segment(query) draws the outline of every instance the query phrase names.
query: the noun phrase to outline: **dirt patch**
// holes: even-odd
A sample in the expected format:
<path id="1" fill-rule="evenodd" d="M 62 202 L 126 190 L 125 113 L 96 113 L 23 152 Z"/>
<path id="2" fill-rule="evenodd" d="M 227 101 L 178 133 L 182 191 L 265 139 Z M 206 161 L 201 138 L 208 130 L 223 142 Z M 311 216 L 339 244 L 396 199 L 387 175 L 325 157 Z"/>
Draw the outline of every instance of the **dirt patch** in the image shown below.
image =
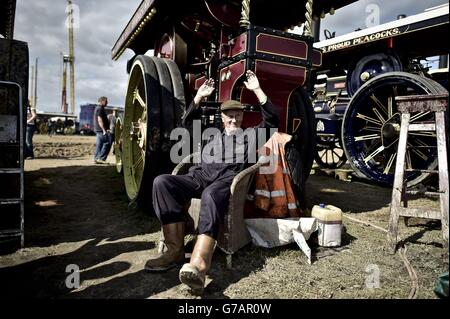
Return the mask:
<path id="1" fill-rule="evenodd" d="M 50 158 L 54 159 L 59 158 L 68 158 L 66 159 L 81 157 L 88 155 L 93 155 L 95 151 L 95 136 L 77 136 L 49 135 L 36 134 L 33 139 L 35 158 Z"/>
<path id="2" fill-rule="evenodd" d="M 36 149 L 43 148 L 42 157 L 26 162 L 26 208 L 25 213 L 26 247 L 12 254 L 0 256 L 0 277 L 2 294 L 11 297 L 66 298 L 193 298 L 178 281 L 178 268 L 163 274 L 149 274 L 144 271 L 144 263 L 150 255 L 156 253 L 159 234 L 159 222 L 149 211 L 129 207 L 124 189 L 122 176 L 117 174 L 114 166 L 94 165 L 90 151 L 82 156 L 65 155 L 60 158 L 48 158 L 45 154 L 62 150 L 68 151 L 62 154 L 80 154 L 93 147 L 95 139 L 91 137 L 49 137 L 37 135 L 35 141 Z M 216 250 L 203 298 L 407 298 L 411 288 L 411 281 L 400 256 L 387 254 L 385 232 L 344 218 L 345 231 L 342 248 L 328 249 L 313 246 L 314 261 L 311 266 L 295 244 L 273 249 L 264 249 L 248 245 L 233 255 L 233 270 L 225 269 L 225 254 Z M 342 208 L 346 215 L 386 228 L 389 214 L 390 189 L 357 182 L 346 182 L 314 173 L 308 180 L 307 206 L 322 202 Z M 419 284 L 418 298 L 436 298 L 433 290 L 439 275 L 448 270 L 448 257 L 444 262 L 440 223 L 410 219 L 410 227 L 400 223 L 400 234 L 407 248 L 406 254 L 417 273 Z M 80 288 L 71 288 L 65 284 L 72 264 L 80 268 Z M 437 201 L 418 199 L 410 204 L 437 207 Z M 110 154 L 109 161 L 114 162 Z"/>

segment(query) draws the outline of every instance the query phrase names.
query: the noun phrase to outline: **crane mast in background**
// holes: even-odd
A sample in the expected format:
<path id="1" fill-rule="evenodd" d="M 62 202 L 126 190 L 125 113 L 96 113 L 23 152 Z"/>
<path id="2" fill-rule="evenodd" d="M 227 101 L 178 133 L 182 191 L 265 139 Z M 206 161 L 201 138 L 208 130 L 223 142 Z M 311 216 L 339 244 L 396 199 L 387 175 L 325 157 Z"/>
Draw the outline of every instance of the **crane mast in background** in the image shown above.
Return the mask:
<path id="1" fill-rule="evenodd" d="M 67 98 L 67 65 L 70 61 L 70 57 L 67 55 L 63 55 L 63 63 L 62 82 L 62 94 L 61 109 L 62 113 L 67 113 L 68 111 Z"/>
<path id="2" fill-rule="evenodd" d="M 31 95 L 29 101 L 30 106 L 32 107 L 34 103 L 34 89 L 33 91 L 34 85 L 34 67 L 32 64 L 31 69 L 31 80 L 30 89 L 31 87 L 30 93 Z"/>
<path id="3" fill-rule="evenodd" d="M 70 73 L 70 113 L 74 115 L 75 105 L 75 98 L 74 63 L 75 59 L 74 52 L 74 46 L 73 23 L 73 12 L 72 1 L 68 0 L 68 5 L 66 11 L 68 14 L 68 20 L 67 26 L 68 30 L 69 50 L 69 54 L 63 56 L 63 67 L 62 88 L 62 92 L 61 109 L 63 113 L 68 113 L 67 96 L 67 64 L 69 65 Z"/>
<path id="4" fill-rule="evenodd" d="M 37 103 L 37 84 L 38 64 L 38 58 L 36 58 L 36 61 L 34 66 L 31 66 L 32 69 L 31 74 L 31 82 L 30 91 L 31 95 L 30 100 L 30 106 L 36 107 Z"/>
<path id="5" fill-rule="evenodd" d="M 37 57 L 35 61 L 34 76 L 34 94 L 33 107 L 36 108 L 37 106 L 37 92 L 38 74 L 38 59 Z"/>
<path id="6" fill-rule="evenodd" d="M 72 1 L 68 0 L 69 10 L 69 41 L 70 73 L 70 113 L 74 115 L 75 101 L 75 93 L 74 72 L 74 63 L 75 59 L 74 52 L 74 47 L 73 24 L 73 14 Z"/>

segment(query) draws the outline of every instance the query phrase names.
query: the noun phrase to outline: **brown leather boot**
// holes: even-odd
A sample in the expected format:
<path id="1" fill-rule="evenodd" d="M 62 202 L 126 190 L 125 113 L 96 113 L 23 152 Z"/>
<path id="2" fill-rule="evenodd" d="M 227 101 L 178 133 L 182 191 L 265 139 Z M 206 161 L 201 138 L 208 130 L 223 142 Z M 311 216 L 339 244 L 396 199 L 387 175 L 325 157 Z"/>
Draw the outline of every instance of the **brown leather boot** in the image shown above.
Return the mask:
<path id="1" fill-rule="evenodd" d="M 179 278 L 181 282 L 185 284 L 191 288 L 193 293 L 197 295 L 201 295 L 204 289 L 205 281 L 206 274 L 210 267 L 212 258 L 214 251 L 216 240 L 209 236 L 204 234 L 197 236 L 197 241 L 195 245 L 191 256 L 190 263 L 184 264 L 179 273 Z"/>
<path id="2" fill-rule="evenodd" d="M 153 257 L 148 260 L 145 265 L 145 270 L 153 272 L 157 272 L 164 271 L 168 270 L 174 267 L 178 264 L 182 264 L 184 261 L 184 245 L 185 225 L 184 221 L 179 223 L 174 223 L 161 226 L 164 236 L 164 241 L 167 248 L 164 252 L 160 253 Z"/>

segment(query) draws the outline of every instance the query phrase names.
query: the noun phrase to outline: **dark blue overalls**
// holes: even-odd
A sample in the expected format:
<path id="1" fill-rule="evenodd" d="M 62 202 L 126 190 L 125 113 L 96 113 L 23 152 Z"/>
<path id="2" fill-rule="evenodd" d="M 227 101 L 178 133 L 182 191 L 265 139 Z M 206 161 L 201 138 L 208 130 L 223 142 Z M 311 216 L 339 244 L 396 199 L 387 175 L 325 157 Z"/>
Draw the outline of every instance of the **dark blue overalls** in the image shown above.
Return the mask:
<path id="1" fill-rule="evenodd" d="M 199 234 L 206 234 L 217 240 L 219 226 L 223 221 L 227 210 L 230 193 L 230 187 L 234 177 L 249 165 L 249 159 L 255 159 L 257 147 L 266 142 L 258 140 L 257 128 L 277 128 L 279 121 L 278 115 L 272 103 L 268 99 L 265 104 L 261 105 L 262 121 L 258 126 L 245 130 L 240 130 L 237 134 L 227 135 L 224 130 L 212 137 L 202 150 L 202 159 L 199 165 L 191 167 L 186 175 L 176 175 L 164 174 L 157 177 L 153 183 L 153 204 L 155 212 L 162 225 L 184 222 L 183 210 L 187 202 L 193 198 L 201 198 L 201 208 L 198 227 Z M 195 107 L 195 106 L 191 104 L 184 118 L 186 123 Z M 232 152 L 228 149 L 232 145 Z"/>

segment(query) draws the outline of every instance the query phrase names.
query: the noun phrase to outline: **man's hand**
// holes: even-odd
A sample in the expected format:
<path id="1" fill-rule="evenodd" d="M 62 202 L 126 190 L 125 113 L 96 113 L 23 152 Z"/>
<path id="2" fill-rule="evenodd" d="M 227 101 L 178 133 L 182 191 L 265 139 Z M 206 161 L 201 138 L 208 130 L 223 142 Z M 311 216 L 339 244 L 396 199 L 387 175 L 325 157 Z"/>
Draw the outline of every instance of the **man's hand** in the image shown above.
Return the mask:
<path id="1" fill-rule="evenodd" d="M 247 81 L 243 81 L 247 89 L 253 91 L 254 93 L 257 97 L 260 103 L 261 104 L 265 104 L 267 101 L 267 97 L 261 88 L 257 76 L 250 70 L 246 71 Z"/>
<path id="2" fill-rule="evenodd" d="M 246 71 L 247 81 L 244 81 L 246 88 L 252 91 L 259 89 L 260 87 L 259 81 L 256 75 L 250 70 Z"/>
<path id="3" fill-rule="evenodd" d="M 197 106 L 201 101 L 202 99 L 209 96 L 214 90 L 214 79 L 210 78 L 203 83 L 197 92 L 197 93 L 194 99 L 194 102 Z"/>

